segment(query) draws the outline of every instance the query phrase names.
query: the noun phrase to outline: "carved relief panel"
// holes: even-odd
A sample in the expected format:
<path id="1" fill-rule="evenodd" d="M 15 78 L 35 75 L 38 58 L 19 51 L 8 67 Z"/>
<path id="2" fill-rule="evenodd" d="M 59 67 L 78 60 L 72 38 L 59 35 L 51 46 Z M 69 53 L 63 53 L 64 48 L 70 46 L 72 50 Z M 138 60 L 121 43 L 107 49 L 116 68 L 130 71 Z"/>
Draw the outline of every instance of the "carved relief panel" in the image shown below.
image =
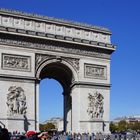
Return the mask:
<path id="1" fill-rule="evenodd" d="M 4 54 L 3 52 L 2 57 L 2 69 L 12 70 L 25 71 L 31 71 L 31 60 L 30 56 L 15 55 L 11 54 Z"/>
<path id="2" fill-rule="evenodd" d="M 59 57 L 57 58 L 56 56 L 50 55 L 36 54 L 36 67 L 37 69 L 39 65 L 44 61 L 48 59 L 54 58 L 67 61 L 67 62 L 73 66 L 78 73 L 79 71 L 79 59 L 75 58 L 65 57 Z"/>
<path id="3" fill-rule="evenodd" d="M 103 80 L 101 79 L 106 80 L 107 78 L 107 67 L 102 65 L 88 64 L 84 64 L 84 74 L 85 78 L 99 79 Z"/>
<path id="4" fill-rule="evenodd" d="M 73 58 L 68 58 L 64 57 L 64 59 L 70 63 L 75 69 L 78 73 L 79 71 L 79 59 Z"/>
<path id="5" fill-rule="evenodd" d="M 27 110 L 26 103 L 26 97 L 24 93 L 24 91 L 21 87 L 11 86 L 8 90 L 9 93 L 7 95 L 7 101 L 6 103 L 8 107 L 8 116 L 13 116 L 22 115 L 26 114 L 26 108 Z"/>
<path id="6" fill-rule="evenodd" d="M 103 109 L 104 100 L 103 102 L 104 98 L 103 95 L 102 95 L 98 92 L 93 93 L 95 94 L 89 93 L 88 98 L 88 107 L 87 112 L 91 120 L 92 119 L 102 119 L 103 118 L 104 108 Z"/>
<path id="7" fill-rule="evenodd" d="M 51 55 L 37 54 L 36 55 L 35 61 L 36 65 L 36 70 L 38 68 L 41 63 L 44 63 L 42 62 L 48 59 L 55 57 Z"/>

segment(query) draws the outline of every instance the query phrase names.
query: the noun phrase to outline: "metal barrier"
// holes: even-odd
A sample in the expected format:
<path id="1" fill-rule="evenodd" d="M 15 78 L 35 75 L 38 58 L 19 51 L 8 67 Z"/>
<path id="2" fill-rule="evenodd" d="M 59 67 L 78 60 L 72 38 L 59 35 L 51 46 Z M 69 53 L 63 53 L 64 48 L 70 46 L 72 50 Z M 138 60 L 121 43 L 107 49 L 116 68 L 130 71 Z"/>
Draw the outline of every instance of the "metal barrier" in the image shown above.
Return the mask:
<path id="1" fill-rule="evenodd" d="M 115 135 L 105 135 L 99 134 L 101 135 L 59 135 L 57 138 L 57 140 L 140 140 L 140 135 L 132 135 L 134 134 L 130 135 L 123 135 L 119 134 Z"/>

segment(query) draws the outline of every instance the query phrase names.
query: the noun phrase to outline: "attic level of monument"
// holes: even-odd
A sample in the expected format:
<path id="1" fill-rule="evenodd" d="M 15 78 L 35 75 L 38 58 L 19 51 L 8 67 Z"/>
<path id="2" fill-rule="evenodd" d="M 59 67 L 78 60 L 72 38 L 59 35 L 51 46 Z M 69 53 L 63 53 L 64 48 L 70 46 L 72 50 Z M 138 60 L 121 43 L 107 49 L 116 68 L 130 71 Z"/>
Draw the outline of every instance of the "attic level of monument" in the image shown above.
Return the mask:
<path id="1" fill-rule="evenodd" d="M 26 13 L 27 12 L 13 10 L 5 9 L 1 8 L 0 11 L 0 13 L 4 15 L 13 16 L 17 18 L 17 16 L 20 18 L 25 18 L 30 20 L 34 20 L 43 22 L 43 21 L 45 22 L 56 23 L 61 25 L 62 24 L 67 26 L 76 27 L 78 28 L 79 27 L 84 29 L 91 30 L 104 33 L 109 34 L 111 35 L 111 31 L 108 29 L 103 27 L 95 26 L 87 24 L 77 22 L 73 21 L 68 21 L 63 19 L 59 19 L 52 17 L 44 16 L 36 14 Z"/>
<path id="2" fill-rule="evenodd" d="M 8 11 L 0 10 L 0 32 L 15 35 L 25 36 L 43 39 L 68 43 L 77 44 L 85 46 L 95 47 L 97 48 L 101 48 L 113 51 L 115 50 L 115 46 L 111 44 L 110 39 L 111 32 L 108 30 L 104 28 L 97 27 L 88 25 L 75 23 L 56 19 L 42 16 L 36 16 L 32 14 L 23 13 L 19 12 Z"/>

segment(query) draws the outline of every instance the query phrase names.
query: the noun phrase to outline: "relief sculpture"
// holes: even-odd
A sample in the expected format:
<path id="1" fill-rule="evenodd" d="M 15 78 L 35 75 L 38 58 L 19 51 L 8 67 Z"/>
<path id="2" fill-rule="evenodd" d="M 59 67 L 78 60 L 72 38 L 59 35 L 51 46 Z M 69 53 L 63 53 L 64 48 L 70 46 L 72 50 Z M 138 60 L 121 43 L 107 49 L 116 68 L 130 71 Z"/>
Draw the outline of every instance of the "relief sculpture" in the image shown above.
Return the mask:
<path id="1" fill-rule="evenodd" d="M 8 108 L 8 116 L 13 116 L 20 115 L 24 114 L 22 115 L 26 114 L 26 108 L 27 110 L 26 103 L 26 97 L 24 93 L 24 90 L 20 87 L 12 86 L 8 89 L 9 93 L 7 95 L 7 103 L 6 101 Z"/>
<path id="2" fill-rule="evenodd" d="M 24 56 L 15 55 L 7 54 L 3 54 L 3 63 L 2 67 L 5 69 L 17 70 L 21 70 L 28 71 L 30 70 L 30 65 L 29 67 L 30 60 L 29 59 L 31 58 Z"/>
<path id="3" fill-rule="evenodd" d="M 35 60 L 36 64 L 36 68 L 38 68 L 38 67 L 42 62 L 46 60 L 54 57 L 55 56 L 50 55 L 36 54 L 36 62 Z"/>
<path id="4" fill-rule="evenodd" d="M 90 116 L 90 119 L 102 119 L 103 117 L 104 110 L 103 105 L 104 104 L 103 99 L 104 99 L 103 95 L 99 94 L 101 93 L 95 92 L 95 94 L 93 95 L 89 93 L 88 98 L 88 100 L 89 102 L 87 111 L 89 116 Z"/>
<path id="5" fill-rule="evenodd" d="M 64 59 L 70 63 L 75 69 L 78 73 L 79 71 L 79 59 L 75 58 L 70 58 L 64 57 Z"/>
<path id="6" fill-rule="evenodd" d="M 85 64 L 85 78 L 100 79 L 105 79 L 103 80 L 107 79 L 107 67 L 106 66 L 91 64 Z"/>
<path id="7" fill-rule="evenodd" d="M 40 54 L 36 54 L 36 67 L 37 69 L 39 65 L 44 61 L 48 59 L 57 58 L 56 56 L 52 55 L 46 55 Z M 79 59 L 75 58 L 66 57 L 62 57 L 60 56 L 61 59 L 66 61 L 72 65 L 75 69 L 78 73 L 79 71 Z"/>
<path id="8" fill-rule="evenodd" d="M 80 29 L 81 27 L 81 25 L 76 23 L 72 23 L 75 24 L 77 26 L 79 26 L 79 29 L 72 27 L 74 28 L 68 27 L 63 25 L 59 26 L 56 24 L 49 24 L 45 22 L 41 21 L 40 22 L 33 20 L 26 20 L 23 18 L 16 18 L 11 16 L 9 17 L 5 16 L 1 16 L 0 25 L 4 25 L 5 26 L 14 28 L 19 29 L 26 30 L 30 29 L 32 31 L 46 33 L 48 32 L 52 34 L 61 35 L 65 35 L 65 34 L 69 37 L 74 37 L 78 38 L 93 41 L 91 40 L 97 41 L 110 43 L 110 39 L 108 35 L 94 32 L 91 30 L 92 31 L 87 31 Z M 84 26 L 87 26 L 97 30 L 102 30 L 102 28 L 93 26 L 91 26 L 84 24 Z M 56 22 L 58 20 L 56 19 L 52 19 Z M 107 29 L 103 28 L 105 29 L 103 30 L 109 30 Z M 65 22 L 64 20 L 63 22 Z M 83 27 L 83 24 L 82 25 Z"/>

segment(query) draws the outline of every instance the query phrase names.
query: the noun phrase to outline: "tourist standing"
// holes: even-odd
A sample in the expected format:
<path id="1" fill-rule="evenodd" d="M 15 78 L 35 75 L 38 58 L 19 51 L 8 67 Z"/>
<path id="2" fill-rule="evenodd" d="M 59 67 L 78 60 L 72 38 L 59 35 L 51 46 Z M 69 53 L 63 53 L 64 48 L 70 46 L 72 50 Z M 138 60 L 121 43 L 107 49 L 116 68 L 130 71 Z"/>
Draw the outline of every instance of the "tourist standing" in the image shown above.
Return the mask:
<path id="1" fill-rule="evenodd" d="M 8 130 L 6 128 L 2 128 L 0 134 L 0 140 L 10 140 L 10 138 Z"/>

